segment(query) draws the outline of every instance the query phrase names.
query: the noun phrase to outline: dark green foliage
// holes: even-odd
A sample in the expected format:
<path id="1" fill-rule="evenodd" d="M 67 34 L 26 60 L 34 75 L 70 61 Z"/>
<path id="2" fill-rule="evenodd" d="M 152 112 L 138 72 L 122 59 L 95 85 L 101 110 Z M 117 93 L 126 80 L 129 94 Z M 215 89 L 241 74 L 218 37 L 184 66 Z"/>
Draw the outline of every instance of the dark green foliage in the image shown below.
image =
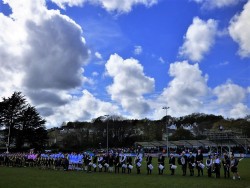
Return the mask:
<path id="1" fill-rule="evenodd" d="M 175 133 L 170 137 L 170 140 L 190 140 L 194 139 L 194 135 L 188 130 L 182 129 L 184 128 L 180 128 L 178 129 L 177 129 Z"/>
<path id="2" fill-rule="evenodd" d="M 45 120 L 42 118 L 34 107 L 28 104 L 24 96 L 19 92 L 15 92 L 12 96 L 8 98 L 4 98 L 0 103 L 0 125 L 4 130 L 4 142 L 9 143 L 8 148 L 10 144 L 15 145 L 15 150 L 22 150 L 25 142 L 31 148 L 41 149 L 45 145 L 47 137 L 47 132 L 45 129 Z M 7 141 L 9 137 L 9 142 Z"/>
<path id="3" fill-rule="evenodd" d="M 181 140 L 202 139 L 206 139 L 206 137 L 203 133 L 207 130 L 212 129 L 217 129 L 221 124 L 226 129 L 244 130 L 246 136 L 250 137 L 250 122 L 248 118 L 234 120 L 230 119 L 225 119 L 221 116 L 202 114 L 197 113 L 177 118 L 169 116 L 165 116 L 160 120 L 151 120 L 147 119 L 135 120 L 125 120 L 124 118 L 117 116 L 109 116 L 108 120 L 101 116 L 95 119 L 91 122 L 69 122 L 60 128 L 67 131 L 61 135 L 63 137 L 62 141 L 63 143 L 58 149 L 64 149 L 78 151 L 89 148 L 97 148 L 101 147 L 105 149 L 107 140 L 107 125 L 109 128 L 109 147 L 131 147 L 137 141 L 158 141 L 162 140 L 162 136 L 166 133 L 166 124 L 170 125 L 175 124 L 178 129 L 169 140 Z M 182 127 L 186 125 L 192 125 L 193 127 L 192 133 Z M 49 131 L 52 133 L 58 132 L 58 130 L 53 129 Z"/>

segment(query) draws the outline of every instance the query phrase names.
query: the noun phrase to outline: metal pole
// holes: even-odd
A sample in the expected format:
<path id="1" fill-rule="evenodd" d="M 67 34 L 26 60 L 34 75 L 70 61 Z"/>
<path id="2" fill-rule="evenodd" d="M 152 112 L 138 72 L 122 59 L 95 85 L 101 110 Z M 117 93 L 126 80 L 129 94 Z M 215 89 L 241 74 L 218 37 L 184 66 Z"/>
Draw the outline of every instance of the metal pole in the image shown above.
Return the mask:
<path id="1" fill-rule="evenodd" d="M 168 126 L 167 115 L 167 110 L 171 107 L 164 107 L 162 108 L 166 110 L 166 127 L 167 141 L 167 158 L 169 155 L 169 145 L 168 140 L 169 140 L 168 136 L 169 136 L 168 130 Z"/>
<path id="2" fill-rule="evenodd" d="M 109 142 L 108 133 L 108 119 L 107 121 L 107 154 L 109 154 L 109 149 L 108 140 Z"/>

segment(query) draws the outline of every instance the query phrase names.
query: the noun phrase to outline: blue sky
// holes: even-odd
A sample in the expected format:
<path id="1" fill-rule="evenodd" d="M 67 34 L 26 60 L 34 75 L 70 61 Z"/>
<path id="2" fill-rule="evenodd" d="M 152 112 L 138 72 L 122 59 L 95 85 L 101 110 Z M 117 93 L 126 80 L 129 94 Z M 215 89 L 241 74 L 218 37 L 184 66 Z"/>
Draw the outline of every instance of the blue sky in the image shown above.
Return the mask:
<path id="1" fill-rule="evenodd" d="M 243 117 L 250 113 L 250 1 L 244 0 L 133 0 L 39 0 L 35 2 L 31 0 L 1 0 L 0 5 L 0 54 L 1 74 L 0 92 L 1 96 L 9 96 L 15 91 L 21 91 L 28 99 L 31 104 L 36 106 L 39 111 L 47 121 L 47 127 L 57 126 L 66 121 L 87 121 L 102 115 L 109 114 L 121 115 L 127 118 L 143 118 L 158 119 L 163 117 L 166 113 L 161 107 L 169 106 L 168 114 L 177 117 L 194 113 L 210 113 L 231 118 Z"/>

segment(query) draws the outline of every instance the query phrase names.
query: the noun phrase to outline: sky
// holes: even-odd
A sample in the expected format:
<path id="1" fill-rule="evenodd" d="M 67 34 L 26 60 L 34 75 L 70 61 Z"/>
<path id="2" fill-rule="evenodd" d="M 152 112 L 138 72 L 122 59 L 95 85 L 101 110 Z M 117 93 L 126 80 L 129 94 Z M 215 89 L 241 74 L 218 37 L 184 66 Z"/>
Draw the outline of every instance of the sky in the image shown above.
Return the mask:
<path id="1" fill-rule="evenodd" d="M 221 115 L 227 118 L 240 118 L 250 114 L 250 0 L 35 0 L 0 0 L 0 97 L 9 97 L 16 91 L 21 91 L 30 104 L 34 105 L 47 122 L 47 128 L 59 126 L 64 122 L 73 121 L 90 121 L 94 118 L 105 115 L 117 115 L 132 119 L 160 119 L 167 114 L 176 117 L 197 113 Z M 163 107 L 170 107 L 165 111 Z"/>

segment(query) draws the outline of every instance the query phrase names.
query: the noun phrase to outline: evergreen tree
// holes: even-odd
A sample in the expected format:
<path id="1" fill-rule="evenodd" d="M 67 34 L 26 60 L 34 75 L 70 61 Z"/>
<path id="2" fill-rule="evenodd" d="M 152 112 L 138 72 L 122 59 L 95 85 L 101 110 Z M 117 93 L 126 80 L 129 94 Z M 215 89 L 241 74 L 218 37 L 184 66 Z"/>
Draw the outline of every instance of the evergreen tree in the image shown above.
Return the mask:
<path id="1" fill-rule="evenodd" d="M 23 148 L 25 142 L 32 147 L 39 149 L 44 146 L 45 142 L 47 138 L 47 132 L 45 129 L 45 121 L 39 114 L 35 108 L 29 104 L 27 102 L 24 96 L 19 92 L 14 92 L 11 97 L 7 98 L 4 97 L 0 104 L 0 125 L 4 130 L 4 139 L 6 143 L 7 151 L 9 150 L 11 144 L 15 145 L 15 149 L 19 150 Z"/>

